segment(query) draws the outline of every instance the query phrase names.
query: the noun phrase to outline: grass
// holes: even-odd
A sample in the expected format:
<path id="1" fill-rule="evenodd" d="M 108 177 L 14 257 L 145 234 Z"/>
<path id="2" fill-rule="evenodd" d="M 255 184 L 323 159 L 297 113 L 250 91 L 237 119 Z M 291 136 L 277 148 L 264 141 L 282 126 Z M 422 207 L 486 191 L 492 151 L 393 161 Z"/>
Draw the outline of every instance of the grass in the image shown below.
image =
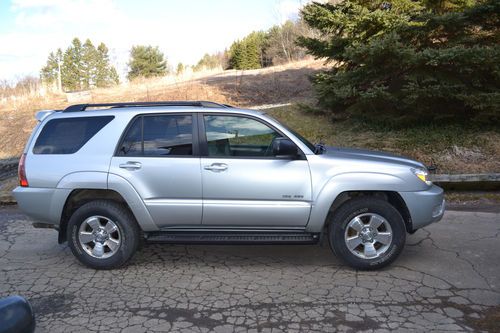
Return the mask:
<path id="1" fill-rule="evenodd" d="M 136 81 L 131 83 L 105 89 L 91 90 L 87 95 L 89 99 L 77 103 L 139 101 L 182 100 L 206 100 L 246 107 L 269 104 L 296 103 L 289 106 L 274 108 L 266 111 L 295 129 L 313 142 L 322 141 L 329 145 L 363 148 L 386 151 L 410 157 L 426 164 L 438 166 L 438 173 L 477 173 L 500 172 L 500 130 L 493 128 L 462 127 L 447 124 L 422 126 L 396 129 L 386 126 L 355 119 L 339 120 L 321 114 L 306 104 L 313 105 L 314 101 L 314 93 L 308 77 L 322 68 L 322 61 L 303 61 L 297 63 L 251 71 L 227 71 L 206 77 L 182 78 L 160 78 Z M 37 109 L 60 109 L 70 104 L 65 94 L 47 94 L 43 96 L 29 96 L 0 102 L 0 160 L 19 156 L 35 123 L 34 114 Z"/>
<path id="2" fill-rule="evenodd" d="M 18 187 L 18 181 L 17 176 L 8 179 L 2 182 L 0 182 L 0 205 L 3 204 L 8 204 L 15 203 L 15 200 L 12 195 L 12 191 L 17 185 Z"/>
<path id="3" fill-rule="evenodd" d="M 492 129 L 487 130 L 475 127 L 460 127 L 456 125 L 446 125 L 438 126 L 434 125 L 397 129 L 388 129 L 384 127 L 357 121 L 355 119 L 335 120 L 327 116 L 315 113 L 301 105 L 294 105 L 270 109 L 265 111 L 296 130 L 312 142 L 322 141 L 328 145 L 371 149 L 385 151 L 410 157 L 426 164 L 437 166 L 437 173 L 471 173 L 494 172 L 500 172 L 500 131 Z"/>
<path id="4" fill-rule="evenodd" d="M 85 94 L 82 100 L 68 101 L 69 96 L 63 94 L 48 93 L 44 95 L 33 93 L 16 96 L 12 96 L 0 102 L 0 158 L 4 159 L 19 156 L 30 133 L 36 122 L 34 118 L 35 111 L 43 109 L 61 109 L 71 104 L 107 102 L 144 101 L 188 100 L 206 100 L 243 107 L 250 107 L 264 104 L 298 102 L 312 99 L 312 89 L 308 77 L 323 66 L 322 61 L 314 60 L 306 60 L 298 62 L 256 70 L 242 71 L 231 70 L 220 73 L 204 73 L 191 76 L 155 78 L 138 80 L 130 83 L 112 87 L 91 90 Z"/>
<path id="5" fill-rule="evenodd" d="M 446 191 L 445 196 L 447 202 L 453 202 L 457 203 L 464 202 L 471 202 L 475 201 L 486 200 L 491 202 L 497 205 L 500 205 L 500 193 L 496 191 L 486 192 L 474 192 L 452 191 Z"/>

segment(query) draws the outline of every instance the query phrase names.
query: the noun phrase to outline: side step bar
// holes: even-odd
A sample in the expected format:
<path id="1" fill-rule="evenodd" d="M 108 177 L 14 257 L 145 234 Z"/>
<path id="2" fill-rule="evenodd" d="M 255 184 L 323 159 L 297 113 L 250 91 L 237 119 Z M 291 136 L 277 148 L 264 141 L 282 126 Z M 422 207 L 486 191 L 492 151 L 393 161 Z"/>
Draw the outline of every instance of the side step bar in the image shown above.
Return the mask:
<path id="1" fill-rule="evenodd" d="M 220 231 L 216 232 L 212 231 L 202 232 L 180 232 L 171 231 L 167 232 L 150 232 L 145 235 L 147 243 L 193 244 L 258 244 L 262 245 L 269 244 L 316 244 L 319 240 L 319 234 L 286 232 L 288 233 L 278 232 L 228 232 Z"/>

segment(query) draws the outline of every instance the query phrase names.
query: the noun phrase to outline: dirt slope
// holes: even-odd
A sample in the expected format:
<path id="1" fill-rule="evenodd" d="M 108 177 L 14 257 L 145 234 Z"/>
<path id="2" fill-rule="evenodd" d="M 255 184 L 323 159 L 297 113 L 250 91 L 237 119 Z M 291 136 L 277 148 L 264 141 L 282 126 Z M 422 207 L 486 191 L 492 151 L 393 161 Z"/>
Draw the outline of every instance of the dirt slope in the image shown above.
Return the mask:
<path id="1" fill-rule="evenodd" d="M 313 98 L 309 76 L 324 66 L 321 61 L 309 60 L 257 70 L 241 71 L 231 70 L 191 79 L 169 77 L 161 79 L 144 80 L 107 89 L 100 89 L 92 90 L 86 99 L 79 101 L 84 103 L 99 102 L 183 100 L 207 100 L 239 106 L 249 107 L 263 104 L 286 103 L 311 100 Z M 66 95 L 48 94 L 43 97 L 22 97 L 0 103 L 0 159 L 4 159 L 19 156 L 27 139 L 35 123 L 34 115 L 36 111 L 43 109 L 61 109 L 72 103 L 68 103 Z"/>

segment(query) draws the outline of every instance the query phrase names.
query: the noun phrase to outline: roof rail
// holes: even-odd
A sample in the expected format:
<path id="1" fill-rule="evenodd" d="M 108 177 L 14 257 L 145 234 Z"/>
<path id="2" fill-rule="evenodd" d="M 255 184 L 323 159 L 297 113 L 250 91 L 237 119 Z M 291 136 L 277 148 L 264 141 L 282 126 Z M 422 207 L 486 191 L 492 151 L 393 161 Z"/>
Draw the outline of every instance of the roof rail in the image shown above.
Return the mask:
<path id="1" fill-rule="evenodd" d="M 231 108 L 232 106 L 225 104 L 221 104 L 213 102 L 207 101 L 163 101 L 159 102 L 131 102 L 109 103 L 82 104 L 77 104 L 68 106 L 63 112 L 75 112 L 84 111 L 88 108 L 101 107 L 119 108 L 130 107 L 138 107 L 161 106 L 188 106 L 195 107 L 218 108 Z"/>

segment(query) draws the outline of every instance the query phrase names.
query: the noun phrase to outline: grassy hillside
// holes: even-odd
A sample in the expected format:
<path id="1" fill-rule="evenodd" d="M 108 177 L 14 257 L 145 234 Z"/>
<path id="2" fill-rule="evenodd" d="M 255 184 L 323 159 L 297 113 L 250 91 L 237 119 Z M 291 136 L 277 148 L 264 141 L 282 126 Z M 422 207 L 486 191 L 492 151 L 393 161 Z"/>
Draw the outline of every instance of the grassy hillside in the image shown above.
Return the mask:
<path id="1" fill-rule="evenodd" d="M 122 85 L 106 89 L 98 89 L 90 91 L 87 98 L 71 103 L 67 102 L 67 96 L 63 94 L 48 94 L 42 97 L 24 96 L 16 96 L 0 103 L 0 160 L 19 156 L 30 133 L 35 123 L 34 114 L 40 109 L 60 109 L 74 103 L 142 101 L 186 100 L 207 100 L 244 107 L 250 107 L 258 105 L 297 102 L 307 102 L 313 99 L 309 76 L 323 66 L 321 61 L 313 61 L 309 60 L 257 70 L 238 71 L 232 70 L 191 77 L 169 77 L 136 81 L 126 85 Z"/>
<path id="2" fill-rule="evenodd" d="M 265 110 L 270 114 L 295 129 L 313 142 L 322 141 L 328 145 L 362 148 L 385 151 L 410 157 L 429 165 L 437 166 L 437 173 L 477 173 L 500 172 L 500 132 L 475 128 L 461 128 L 444 124 L 440 126 L 419 127 L 407 129 L 387 129 L 360 122 L 354 119 L 338 120 L 333 120 L 323 115 L 318 115 L 310 112 L 308 107 L 299 104 Z"/>
<path id="3" fill-rule="evenodd" d="M 306 105 L 315 103 L 309 79 L 310 75 L 323 68 L 322 62 L 309 60 L 260 70 L 242 71 L 225 71 L 191 79 L 167 78 L 138 81 L 128 85 L 123 85 L 112 88 L 92 90 L 84 102 L 152 101 L 167 100 L 209 100 L 244 107 L 290 103 L 292 105 L 265 110 L 297 130 L 313 142 L 321 140 L 330 145 L 356 147 L 388 151 L 408 156 L 428 164 L 437 165 L 439 173 L 457 173 L 500 172 L 500 135 L 498 131 L 473 128 L 459 128 L 447 125 L 434 126 L 395 130 L 383 128 L 361 122 L 355 119 L 333 120 L 323 115 L 314 114 Z M 0 103 L 0 160 L 19 156 L 35 122 L 34 113 L 41 109 L 59 109 L 69 105 L 65 95 L 47 95 L 43 97 L 23 97 Z"/>

